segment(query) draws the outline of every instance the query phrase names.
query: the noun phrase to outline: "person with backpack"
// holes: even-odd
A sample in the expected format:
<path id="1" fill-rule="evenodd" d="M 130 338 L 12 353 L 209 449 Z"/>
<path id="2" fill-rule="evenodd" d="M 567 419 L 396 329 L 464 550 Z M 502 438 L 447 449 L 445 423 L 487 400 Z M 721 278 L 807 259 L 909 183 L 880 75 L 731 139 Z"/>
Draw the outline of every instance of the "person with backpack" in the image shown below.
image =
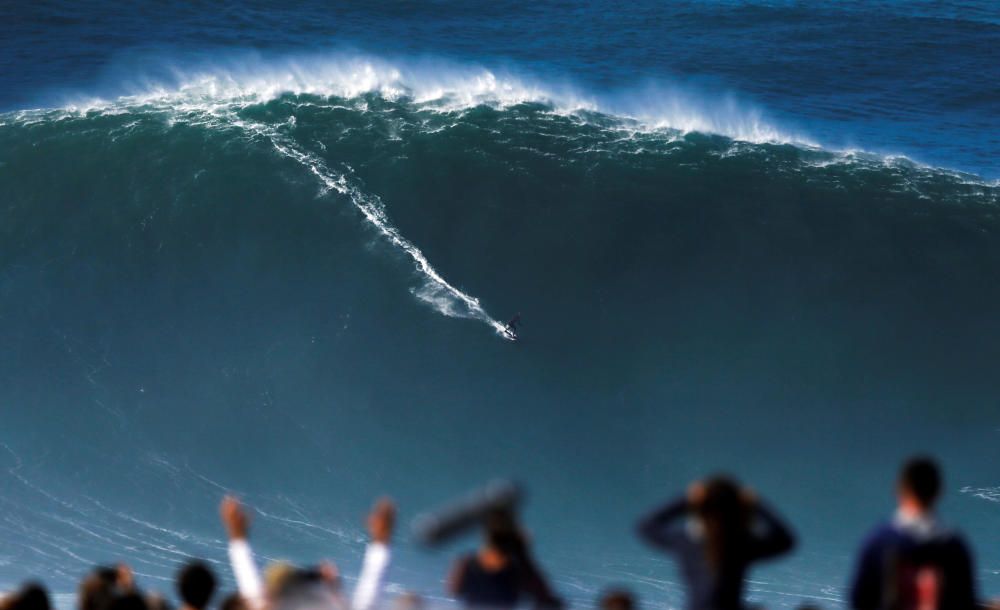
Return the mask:
<path id="1" fill-rule="evenodd" d="M 938 519 L 934 510 L 941 488 L 940 470 L 934 460 L 926 457 L 915 457 L 906 462 L 901 472 L 897 487 L 898 507 L 892 520 L 875 528 L 863 544 L 850 594 L 850 606 L 856 610 L 973 610 L 978 606 L 971 550 L 959 533 L 944 526 Z"/>

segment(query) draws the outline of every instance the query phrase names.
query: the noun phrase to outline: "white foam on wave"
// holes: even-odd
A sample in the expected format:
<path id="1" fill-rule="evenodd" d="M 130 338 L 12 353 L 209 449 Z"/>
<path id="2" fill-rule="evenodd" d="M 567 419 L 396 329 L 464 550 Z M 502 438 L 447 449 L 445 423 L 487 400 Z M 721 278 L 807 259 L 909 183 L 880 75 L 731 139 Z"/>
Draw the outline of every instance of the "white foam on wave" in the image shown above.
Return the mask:
<path id="1" fill-rule="evenodd" d="M 479 300 L 446 280 L 431 264 L 422 251 L 392 224 L 379 197 L 365 192 L 345 173 L 334 171 L 324 159 L 309 152 L 275 126 L 257 122 L 239 116 L 236 111 L 247 106 L 262 103 L 288 93 L 352 98 L 368 93 L 376 93 L 388 99 L 405 97 L 419 103 L 435 103 L 438 109 L 457 109 L 488 103 L 507 105 L 543 98 L 543 94 L 516 81 L 504 79 L 489 71 L 468 71 L 440 70 L 434 78 L 418 79 L 384 62 L 367 58 L 341 58 L 321 61 L 317 59 L 239 65 L 237 69 L 215 67 L 192 72 L 175 69 L 175 84 L 144 82 L 140 91 L 108 100 L 100 98 L 78 98 L 54 115 L 49 111 L 21 111 L 16 113 L 18 121 L 25 123 L 91 113 L 113 114 L 150 109 L 167 114 L 168 123 L 180 121 L 212 127 L 236 127 L 250 135 L 266 139 L 279 154 L 298 163 L 318 179 L 324 192 L 334 191 L 346 197 L 371 227 L 395 249 L 411 260 L 423 283 L 411 292 L 444 316 L 477 320 L 490 326 L 500 337 L 510 340 L 504 326 L 484 309 Z M 419 81 L 419 88 L 408 85 Z"/>
<path id="2" fill-rule="evenodd" d="M 344 52 L 271 58 L 245 53 L 192 66 L 154 66 L 157 77 L 125 75 L 120 79 L 124 83 L 112 98 L 77 96 L 67 100 L 66 109 L 75 111 L 106 110 L 123 104 L 171 104 L 183 109 L 191 104 L 229 102 L 263 103 L 287 94 L 353 99 L 372 93 L 389 100 L 408 99 L 431 110 L 458 111 L 484 105 L 504 108 L 526 103 L 542 103 L 561 113 L 595 112 L 633 121 L 649 129 L 712 133 L 750 142 L 810 143 L 807 139 L 776 127 L 759 108 L 734 96 L 699 91 L 694 87 L 652 81 L 640 87 L 602 93 L 588 92 L 564 79 L 529 74 L 522 70 L 459 63 L 437 59 L 390 59 Z"/>
<path id="3" fill-rule="evenodd" d="M 325 192 L 334 191 L 346 197 L 369 224 L 391 245 L 410 259 L 424 284 L 413 292 L 417 297 L 445 316 L 472 319 L 488 324 L 501 337 L 509 339 L 502 323 L 492 317 L 482 306 L 479 299 L 461 290 L 446 280 L 432 265 L 420 249 L 403 235 L 391 222 L 380 199 L 375 195 L 364 192 L 344 173 L 333 171 L 323 159 L 308 152 L 274 126 L 253 122 L 229 113 L 227 119 L 228 123 L 269 141 L 277 152 L 303 166 L 319 180 Z"/>
<path id="4" fill-rule="evenodd" d="M 968 494 L 974 497 L 982 499 L 991 502 L 1000 503 L 1000 487 L 977 487 L 967 486 L 960 489 L 960 493 Z"/>

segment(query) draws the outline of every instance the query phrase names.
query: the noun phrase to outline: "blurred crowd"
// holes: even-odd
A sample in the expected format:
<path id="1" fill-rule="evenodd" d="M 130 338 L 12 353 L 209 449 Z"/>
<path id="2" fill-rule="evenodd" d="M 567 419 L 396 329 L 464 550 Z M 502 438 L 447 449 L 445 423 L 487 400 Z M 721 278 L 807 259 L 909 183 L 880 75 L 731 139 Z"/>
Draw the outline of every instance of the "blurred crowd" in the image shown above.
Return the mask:
<path id="1" fill-rule="evenodd" d="M 903 464 L 896 485 L 896 510 L 873 529 L 860 545 L 844 605 L 855 610 L 1000 610 L 1000 603 L 983 601 L 978 594 L 972 553 L 959 531 L 943 524 L 935 509 L 943 485 L 939 468 L 931 458 L 915 457 Z M 684 586 L 688 610 L 739 610 L 758 607 L 745 602 L 745 585 L 751 565 L 788 554 L 796 545 L 796 536 L 776 511 L 750 489 L 723 475 L 692 483 L 682 495 L 652 510 L 638 521 L 636 533 L 648 546 L 674 556 Z M 238 591 L 221 596 L 215 572 L 204 562 L 192 559 L 176 574 L 174 598 L 182 610 L 423 610 L 426 599 L 415 592 L 388 596 L 384 588 L 392 563 L 392 544 L 397 509 L 390 499 L 380 499 L 367 517 L 368 541 L 355 587 L 348 593 L 334 563 L 305 568 L 284 562 L 272 563 L 261 573 L 250 543 L 250 513 L 235 497 L 225 497 L 219 512 L 228 537 L 229 562 Z M 508 610 L 526 605 L 537 610 L 560 610 L 566 606 L 538 563 L 517 517 L 517 489 L 496 488 L 465 500 L 423 520 L 416 537 L 431 545 L 472 529 L 481 532 L 480 548 L 457 558 L 446 580 L 447 594 L 465 609 Z M 76 601 L 77 610 L 173 610 L 175 603 L 162 596 L 142 592 L 127 565 L 94 568 L 80 583 Z M 666 606 L 664 600 L 638 600 L 626 583 L 609 583 L 592 605 L 599 610 L 634 610 Z M 50 596 L 42 584 L 32 581 L 0 598 L 0 610 L 51 610 Z M 804 601 L 799 610 L 819 607 Z"/>

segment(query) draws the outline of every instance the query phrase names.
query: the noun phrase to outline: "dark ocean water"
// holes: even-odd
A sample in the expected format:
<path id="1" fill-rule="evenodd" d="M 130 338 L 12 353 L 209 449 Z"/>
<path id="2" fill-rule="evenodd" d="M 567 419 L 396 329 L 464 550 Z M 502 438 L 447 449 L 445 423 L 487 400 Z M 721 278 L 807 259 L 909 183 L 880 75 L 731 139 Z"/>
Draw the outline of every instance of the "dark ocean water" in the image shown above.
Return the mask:
<path id="1" fill-rule="evenodd" d="M 795 556 L 755 572 L 751 596 L 777 608 L 808 598 L 839 606 L 856 546 L 867 528 L 890 511 L 892 477 L 901 458 L 920 449 L 940 455 L 947 472 L 946 518 L 971 535 L 984 593 L 1000 594 L 1000 448 L 1000 223 L 996 157 L 1000 149 L 1000 15 L 993 3 L 640 3 L 626 9 L 609 4 L 401 3 L 286 8 L 265 4 L 48 4 L 0 8 L 0 578 L 0 587 L 36 574 L 67 595 L 87 565 L 127 559 L 149 587 L 170 591 L 169 577 L 186 556 L 207 556 L 228 574 L 215 505 L 224 490 L 236 490 L 260 511 L 253 536 L 262 555 L 309 562 L 329 555 L 355 575 L 363 538 L 360 515 L 377 494 L 392 493 L 408 517 L 494 475 L 516 475 L 534 491 L 526 515 L 544 563 L 575 606 L 586 607 L 608 583 L 630 583 L 650 608 L 679 603 L 681 592 L 670 561 L 640 547 L 631 531 L 635 515 L 696 477 L 724 468 L 752 482 L 789 517 L 803 540 Z M 437 595 L 450 554 L 419 552 L 403 535 L 392 580 L 395 588 Z M 495 330 L 515 310 L 524 313 L 523 341 L 507 342 Z"/>

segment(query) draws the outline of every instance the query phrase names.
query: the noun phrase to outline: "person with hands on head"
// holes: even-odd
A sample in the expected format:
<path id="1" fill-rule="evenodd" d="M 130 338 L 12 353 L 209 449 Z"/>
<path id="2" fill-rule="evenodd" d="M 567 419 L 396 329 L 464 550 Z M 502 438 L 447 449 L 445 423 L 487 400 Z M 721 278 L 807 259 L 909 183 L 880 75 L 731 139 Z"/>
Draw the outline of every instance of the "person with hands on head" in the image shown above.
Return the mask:
<path id="1" fill-rule="evenodd" d="M 729 477 L 718 476 L 691 484 L 686 495 L 656 509 L 639 521 L 638 535 L 651 545 L 676 555 L 687 587 L 687 609 L 692 610 L 739 610 L 743 608 L 743 588 L 747 570 L 753 562 L 783 554 L 794 548 L 794 538 L 788 527 L 748 489 L 742 488 Z"/>
<path id="2" fill-rule="evenodd" d="M 117 600 L 124 597 L 131 597 L 136 593 L 134 575 L 128 565 L 122 563 L 112 567 L 97 567 L 81 581 L 78 591 L 78 610 L 106 610 Z"/>

